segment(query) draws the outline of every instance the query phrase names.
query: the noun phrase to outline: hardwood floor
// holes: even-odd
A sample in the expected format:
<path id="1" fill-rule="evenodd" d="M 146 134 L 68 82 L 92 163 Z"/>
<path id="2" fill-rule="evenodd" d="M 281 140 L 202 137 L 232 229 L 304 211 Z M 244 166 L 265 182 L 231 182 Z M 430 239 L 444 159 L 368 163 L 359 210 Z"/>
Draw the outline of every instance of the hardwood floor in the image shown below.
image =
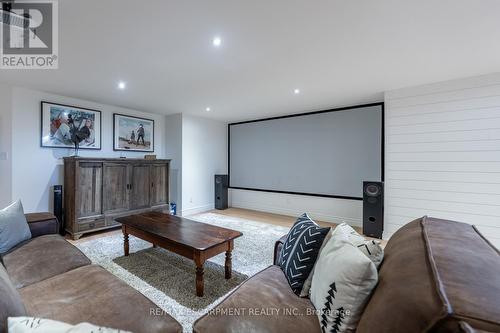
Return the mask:
<path id="1" fill-rule="evenodd" d="M 296 221 L 297 217 L 276 214 L 264 212 L 245 209 L 237 208 L 229 208 L 225 210 L 212 210 L 211 212 L 223 215 L 237 217 L 251 220 L 264 223 L 282 226 L 287 227 L 291 227 Z M 324 227 L 333 227 L 337 225 L 329 222 L 319 221 L 315 221 L 320 225 Z M 353 227 L 356 231 L 361 232 L 361 228 L 357 227 Z"/>
<path id="2" fill-rule="evenodd" d="M 238 208 L 229 208 L 225 210 L 215 210 L 209 211 L 217 214 L 245 219 L 263 223 L 287 227 L 291 227 L 296 220 L 296 217 L 295 217 L 251 210 Z M 84 235 L 78 240 L 73 240 L 68 236 L 65 238 L 73 244 L 76 244 L 90 240 L 114 234 L 122 234 L 121 229 L 110 230 Z M 320 225 L 324 227 L 335 227 L 337 224 L 321 221 L 315 221 Z M 381 242 L 382 247 L 385 247 L 387 241 L 376 239 L 376 240 Z M 362 228 L 358 227 L 353 227 L 357 232 L 362 233 Z M 190 216 L 184 216 L 188 218 Z"/>
<path id="3" fill-rule="evenodd" d="M 238 208 L 229 208 L 225 210 L 212 210 L 211 212 L 223 215 L 236 217 L 255 221 L 270 224 L 282 226 L 287 227 L 291 227 L 295 222 L 297 218 L 295 217 L 270 213 Z M 319 225 L 325 227 L 334 227 L 337 225 L 334 223 L 315 220 Z M 380 242 L 380 243 L 383 248 L 387 244 L 387 240 L 382 240 L 369 237 L 365 237 L 368 239 L 373 239 Z M 362 227 L 353 226 L 354 229 L 362 235 Z"/>

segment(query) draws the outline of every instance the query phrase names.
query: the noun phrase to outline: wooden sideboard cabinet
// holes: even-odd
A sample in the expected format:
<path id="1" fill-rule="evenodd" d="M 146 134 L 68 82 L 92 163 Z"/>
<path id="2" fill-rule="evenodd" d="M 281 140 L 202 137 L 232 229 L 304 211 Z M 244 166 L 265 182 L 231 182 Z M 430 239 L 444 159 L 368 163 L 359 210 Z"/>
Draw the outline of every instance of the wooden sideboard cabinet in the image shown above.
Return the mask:
<path id="1" fill-rule="evenodd" d="M 74 239 L 78 239 L 85 233 L 116 227 L 119 223 L 113 220 L 118 217 L 154 210 L 167 211 L 169 204 L 169 171 L 170 160 L 125 159 L 68 157 L 64 159 L 64 204 L 65 230 L 71 234 Z"/>

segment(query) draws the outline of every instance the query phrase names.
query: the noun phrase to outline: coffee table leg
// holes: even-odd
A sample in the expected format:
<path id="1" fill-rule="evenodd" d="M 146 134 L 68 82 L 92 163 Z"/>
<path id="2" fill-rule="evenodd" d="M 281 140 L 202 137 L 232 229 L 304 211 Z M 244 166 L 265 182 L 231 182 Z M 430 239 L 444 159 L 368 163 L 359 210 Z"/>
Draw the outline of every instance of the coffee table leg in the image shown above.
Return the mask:
<path id="1" fill-rule="evenodd" d="M 225 260 L 225 279 L 230 279 L 232 274 L 232 252 L 234 245 L 233 240 L 231 240 L 227 242 L 227 248 Z"/>
<path id="2" fill-rule="evenodd" d="M 125 226 L 122 226 L 122 228 L 124 239 L 124 255 L 127 256 L 129 255 L 129 236 L 126 230 Z"/>
<path id="3" fill-rule="evenodd" d="M 196 295 L 201 298 L 204 294 L 204 263 L 202 262 L 196 262 Z"/>
<path id="4" fill-rule="evenodd" d="M 230 279 L 232 274 L 232 254 L 231 250 L 227 250 L 229 251 L 226 251 L 225 264 L 225 279 Z"/>

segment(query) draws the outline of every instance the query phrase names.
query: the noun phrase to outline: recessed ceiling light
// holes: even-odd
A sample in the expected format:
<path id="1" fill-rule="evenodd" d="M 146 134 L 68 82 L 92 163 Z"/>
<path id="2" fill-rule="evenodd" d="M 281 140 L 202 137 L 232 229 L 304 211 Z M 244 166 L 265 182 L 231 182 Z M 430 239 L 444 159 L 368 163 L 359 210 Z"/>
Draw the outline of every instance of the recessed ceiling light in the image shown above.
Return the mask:
<path id="1" fill-rule="evenodd" d="M 294 94 L 299 94 L 300 93 L 300 89 L 297 89 L 297 88 L 293 90 Z"/>
<path id="2" fill-rule="evenodd" d="M 205 111 L 208 112 L 212 111 L 211 110 L 211 108 L 210 107 L 206 107 Z"/>
<path id="3" fill-rule="evenodd" d="M 122 90 L 124 90 L 126 87 L 126 83 L 122 81 L 121 80 L 118 84 L 118 88 Z"/>
<path id="4" fill-rule="evenodd" d="M 212 42 L 215 47 L 219 47 L 221 45 L 222 41 L 223 40 L 219 37 L 214 37 Z"/>

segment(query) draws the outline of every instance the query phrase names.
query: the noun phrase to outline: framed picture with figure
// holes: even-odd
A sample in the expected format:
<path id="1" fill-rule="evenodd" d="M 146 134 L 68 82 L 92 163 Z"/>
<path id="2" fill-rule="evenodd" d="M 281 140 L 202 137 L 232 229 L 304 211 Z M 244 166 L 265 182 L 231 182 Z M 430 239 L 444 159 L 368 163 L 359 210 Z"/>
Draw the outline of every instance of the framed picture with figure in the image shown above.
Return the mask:
<path id="1" fill-rule="evenodd" d="M 75 148 L 75 144 L 80 149 L 92 149 L 101 150 L 101 112 L 97 110 L 43 101 L 41 103 L 41 137 L 40 141 L 41 147 L 54 148 Z"/>
<path id="2" fill-rule="evenodd" d="M 154 152 L 154 120 L 119 114 L 113 114 L 113 125 L 114 151 L 127 151 L 150 152 Z"/>

